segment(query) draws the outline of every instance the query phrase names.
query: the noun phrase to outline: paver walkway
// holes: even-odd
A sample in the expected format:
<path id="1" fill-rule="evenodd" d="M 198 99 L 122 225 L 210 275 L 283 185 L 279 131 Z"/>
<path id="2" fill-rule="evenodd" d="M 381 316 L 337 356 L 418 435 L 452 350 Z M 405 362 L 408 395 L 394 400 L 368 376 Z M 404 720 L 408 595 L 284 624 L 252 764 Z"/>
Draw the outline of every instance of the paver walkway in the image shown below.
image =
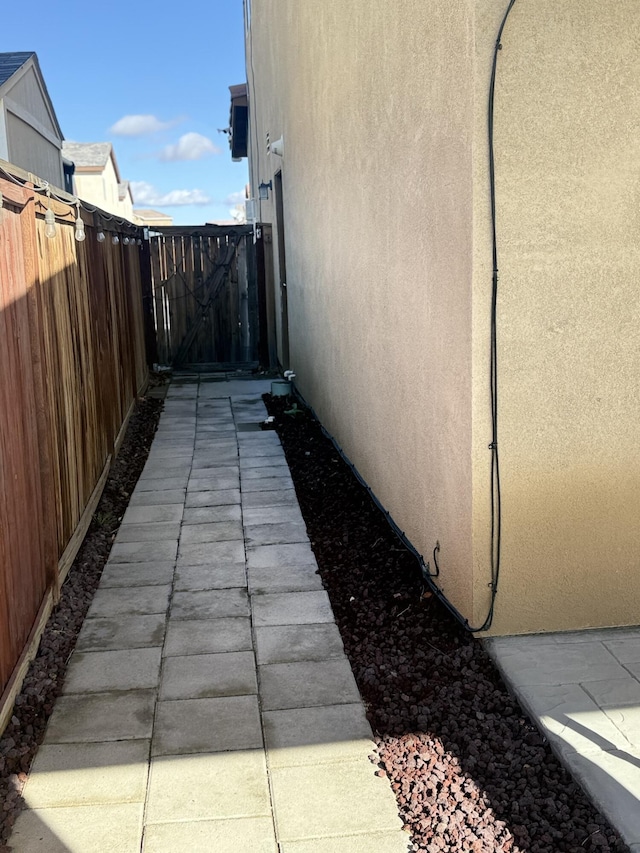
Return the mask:
<path id="1" fill-rule="evenodd" d="M 618 830 L 632 851 L 640 851 L 640 628 L 624 628 L 529 636 L 496 638 L 486 641 L 487 648 L 523 706 L 538 723 L 558 756 L 608 819 Z"/>
<path id="2" fill-rule="evenodd" d="M 317 569 L 278 436 L 254 427 L 267 415 L 259 395 L 269 388 L 269 382 L 241 381 L 172 385 L 147 464 L 131 500 L 68 669 L 67 677 L 23 793 L 28 807 L 18 818 L 10 842 L 17 853 L 179 853 L 374 853 L 405 853 L 408 844 L 387 779 L 377 778 L 367 756 L 372 750 L 371 732 Z"/>

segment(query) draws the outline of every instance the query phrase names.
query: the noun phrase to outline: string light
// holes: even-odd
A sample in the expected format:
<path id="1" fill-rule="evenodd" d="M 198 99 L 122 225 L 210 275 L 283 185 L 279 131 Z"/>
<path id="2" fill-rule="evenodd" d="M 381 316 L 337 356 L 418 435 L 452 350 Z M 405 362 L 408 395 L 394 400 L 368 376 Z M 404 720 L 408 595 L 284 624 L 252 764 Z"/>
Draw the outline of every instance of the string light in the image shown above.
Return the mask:
<path id="1" fill-rule="evenodd" d="M 45 224 L 45 236 L 50 239 L 54 239 L 56 235 L 55 216 L 51 207 L 51 192 L 47 183 L 46 188 L 46 193 L 48 201 L 48 206 L 44 216 Z"/>
<path id="2" fill-rule="evenodd" d="M 118 235 L 114 233 L 112 237 L 112 243 L 113 245 L 117 245 L 120 241 Z"/>
<path id="3" fill-rule="evenodd" d="M 102 229 L 101 229 L 96 233 L 96 238 L 97 242 L 102 243 L 104 243 L 106 238 L 104 233 Z"/>
<path id="4" fill-rule="evenodd" d="M 80 215 L 80 202 L 78 201 L 76 205 L 77 209 L 77 216 L 75 224 L 75 240 L 80 243 L 86 239 L 86 235 L 84 227 L 84 223 Z"/>
<path id="5" fill-rule="evenodd" d="M 126 236 L 125 236 L 122 241 L 125 246 L 129 245 L 129 238 Z"/>

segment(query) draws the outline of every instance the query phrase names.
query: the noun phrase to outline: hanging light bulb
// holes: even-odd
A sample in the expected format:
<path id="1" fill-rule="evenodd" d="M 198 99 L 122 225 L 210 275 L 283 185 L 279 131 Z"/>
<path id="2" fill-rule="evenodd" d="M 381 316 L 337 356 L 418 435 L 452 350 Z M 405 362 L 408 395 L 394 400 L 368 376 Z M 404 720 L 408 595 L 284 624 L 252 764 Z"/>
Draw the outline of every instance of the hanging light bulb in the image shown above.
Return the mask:
<path id="1" fill-rule="evenodd" d="M 129 245 L 129 238 L 126 236 L 125 236 L 122 241 L 125 246 Z"/>
<path id="2" fill-rule="evenodd" d="M 75 240 L 80 243 L 86 239 L 86 234 L 84 228 L 84 223 L 80 215 L 80 202 L 77 202 L 77 216 L 75 224 Z"/>
<path id="3" fill-rule="evenodd" d="M 112 243 L 113 245 L 117 245 L 120 241 L 118 235 L 114 233 L 112 237 Z"/>
<path id="4" fill-rule="evenodd" d="M 142 246 L 142 241 L 139 237 L 136 242 L 137 242 L 137 246 L 140 247 Z"/>
<path id="5" fill-rule="evenodd" d="M 45 236 L 50 239 L 54 239 L 56 235 L 55 216 L 50 206 L 51 202 L 50 199 L 51 195 L 49 187 L 47 185 L 46 191 L 48 202 L 48 207 L 45 213 Z"/>
<path id="6" fill-rule="evenodd" d="M 96 235 L 96 240 L 100 243 L 104 243 L 106 238 L 104 232 L 100 229 Z"/>

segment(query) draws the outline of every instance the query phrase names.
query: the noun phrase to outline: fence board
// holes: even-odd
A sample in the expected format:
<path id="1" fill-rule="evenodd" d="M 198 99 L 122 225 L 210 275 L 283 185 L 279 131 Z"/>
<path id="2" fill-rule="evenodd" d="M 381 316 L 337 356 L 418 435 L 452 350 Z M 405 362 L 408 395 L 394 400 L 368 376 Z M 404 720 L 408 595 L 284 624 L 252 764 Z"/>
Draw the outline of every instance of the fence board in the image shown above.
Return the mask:
<path id="1" fill-rule="evenodd" d="M 156 308 L 155 313 L 159 358 L 166 364 L 212 365 L 234 363 L 256 363 L 258 358 L 259 324 L 255 270 L 249 270 L 249 263 L 255 265 L 256 259 L 252 247 L 253 235 L 251 226 L 204 226 L 195 228 L 177 227 L 162 229 L 162 235 L 151 239 L 152 274 Z"/>
<path id="2" fill-rule="evenodd" d="M 87 240 L 79 244 L 74 238 L 75 208 L 52 200 L 51 205 L 57 219 L 55 239 L 44 236 L 45 203 L 31 188 L 0 179 L 0 190 L 5 198 L 0 232 L 0 694 L 0 728 L 1 732 L 49 611 L 57 597 L 61 580 L 74 558 L 103 487 L 110 461 L 136 398 L 146 382 L 147 372 L 139 246 L 96 242 L 99 220 L 84 212 Z M 142 234 L 131 225 L 128 233 Z"/>

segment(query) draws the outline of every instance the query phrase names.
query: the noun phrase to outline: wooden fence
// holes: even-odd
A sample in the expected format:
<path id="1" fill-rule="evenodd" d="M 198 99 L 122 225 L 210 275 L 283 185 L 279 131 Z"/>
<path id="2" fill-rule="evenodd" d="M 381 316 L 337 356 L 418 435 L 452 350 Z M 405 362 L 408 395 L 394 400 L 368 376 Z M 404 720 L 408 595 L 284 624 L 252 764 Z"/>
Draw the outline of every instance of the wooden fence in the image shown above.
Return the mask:
<path id="1" fill-rule="evenodd" d="M 258 364 L 260 328 L 258 312 L 258 287 L 252 226 L 163 227 L 150 241 L 155 317 L 159 361 L 166 365 L 211 368 L 227 365 Z"/>
<path id="2" fill-rule="evenodd" d="M 110 233 L 103 243 L 95 238 L 101 222 L 83 211 L 87 240 L 77 243 L 74 238 L 75 207 L 51 201 L 57 222 L 55 238 L 45 237 L 46 200 L 32 190 L 0 178 L 0 190 L 4 198 L 0 228 L 0 693 L 0 733 L 4 725 L 58 591 L 83 539 L 136 398 L 147 382 L 140 253 L 137 242 L 113 244 Z M 135 238 L 142 233 L 131 225 Z"/>

